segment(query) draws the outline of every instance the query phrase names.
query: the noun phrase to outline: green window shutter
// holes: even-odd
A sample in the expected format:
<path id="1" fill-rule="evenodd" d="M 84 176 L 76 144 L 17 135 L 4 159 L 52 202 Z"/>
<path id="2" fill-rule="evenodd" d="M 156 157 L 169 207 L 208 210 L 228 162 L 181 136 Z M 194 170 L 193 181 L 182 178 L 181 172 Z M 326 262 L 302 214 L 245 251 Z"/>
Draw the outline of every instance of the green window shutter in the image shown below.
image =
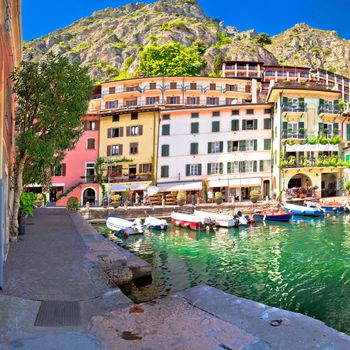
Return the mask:
<path id="1" fill-rule="evenodd" d="M 112 130 L 113 129 L 109 128 L 107 130 L 107 137 L 110 138 L 112 137 Z"/>
<path id="2" fill-rule="evenodd" d="M 218 121 L 213 121 L 212 124 L 212 132 L 219 132 L 220 130 L 220 122 Z"/>
<path id="3" fill-rule="evenodd" d="M 264 150 L 271 150 L 271 139 L 264 139 Z"/>
<path id="4" fill-rule="evenodd" d="M 202 175 L 202 164 L 198 164 L 198 175 Z"/>
<path id="5" fill-rule="evenodd" d="M 168 124 L 164 124 L 166 125 L 162 125 L 162 135 L 170 135 L 170 125 Z"/>
<path id="6" fill-rule="evenodd" d="M 282 126 L 283 130 L 283 133 L 286 134 L 287 134 L 288 128 L 288 122 L 283 122 Z"/>
<path id="7" fill-rule="evenodd" d="M 190 149 L 190 154 L 198 154 L 198 143 L 191 143 L 190 146 L 191 146 Z"/>
<path id="8" fill-rule="evenodd" d="M 211 163 L 208 163 L 207 166 L 207 174 L 210 175 L 211 175 Z"/>
<path id="9" fill-rule="evenodd" d="M 347 124 L 346 127 L 347 136 L 346 140 L 349 141 L 350 141 L 350 124 Z"/>
<path id="10" fill-rule="evenodd" d="M 282 100 L 282 104 L 284 105 L 288 105 L 288 97 L 283 97 Z"/>
<path id="11" fill-rule="evenodd" d="M 221 141 L 220 144 L 220 152 L 223 152 L 223 141 Z"/>
<path id="12" fill-rule="evenodd" d="M 333 129 L 334 135 L 338 135 L 339 133 L 339 124 L 338 123 L 334 123 L 333 125 Z"/>
<path id="13" fill-rule="evenodd" d="M 269 118 L 265 118 L 264 121 L 264 129 L 271 129 L 271 119 Z"/>
<path id="14" fill-rule="evenodd" d="M 319 130 L 321 133 L 324 129 L 324 124 L 323 123 L 319 123 Z"/>
<path id="15" fill-rule="evenodd" d="M 227 144 L 227 152 L 232 152 L 232 141 L 228 141 Z"/>
<path id="16" fill-rule="evenodd" d="M 192 134 L 200 132 L 199 131 L 199 123 L 195 122 L 196 123 L 191 123 L 191 132 Z"/>
<path id="17" fill-rule="evenodd" d="M 299 132 L 300 136 L 304 137 L 305 133 L 304 126 L 304 122 L 299 122 L 298 124 Z"/>
<path id="18" fill-rule="evenodd" d="M 298 99 L 299 105 L 303 105 L 304 103 L 304 98 L 301 97 Z"/>
<path id="19" fill-rule="evenodd" d="M 165 156 L 169 156 L 169 145 L 162 145 L 161 154 L 161 155 L 165 157 Z"/>
<path id="20" fill-rule="evenodd" d="M 239 120 L 234 119 L 234 120 L 231 121 L 231 130 L 234 131 L 238 131 L 239 129 Z"/>
<path id="21" fill-rule="evenodd" d="M 245 151 L 246 149 L 246 147 L 245 140 L 241 140 L 240 142 L 239 140 L 239 151 Z"/>
<path id="22" fill-rule="evenodd" d="M 164 178 L 169 177 L 169 166 L 162 166 L 161 169 L 161 177 Z"/>
<path id="23" fill-rule="evenodd" d="M 253 121 L 253 129 L 256 130 L 257 130 L 258 126 L 258 121 L 259 120 L 255 119 Z"/>
<path id="24" fill-rule="evenodd" d="M 244 161 L 240 161 L 239 164 L 239 171 L 244 173 L 245 171 L 245 162 Z"/>
<path id="25" fill-rule="evenodd" d="M 227 172 L 229 175 L 232 171 L 232 164 L 233 163 L 229 162 L 227 164 Z"/>
<path id="26" fill-rule="evenodd" d="M 253 166 L 253 171 L 256 172 L 257 172 L 257 161 L 254 161 Z"/>
<path id="27" fill-rule="evenodd" d="M 242 120 L 242 130 L 246 130 L 247 126 L 247 124 L 246 120 Z"/>
<path id="28" fill-rule="evenodd" d="M 186 176 L 190 176 L 190 166 L 188 163 L 186 166 Z"/>
<path id="29" fill-rule="evenodd" d="M 324 99 L 319 99 L 319 105 L 322 106 L 324 105 Z"/>
<path id="30" fill-rule="evenodd" d="M 219 170 L 220 174 L 223 174 L 223 163 L 219 163 Z"/>
<path id="31" fill-rule="evenodd" d="M 211 149 L 212 145 L 211 147 L 212 143 L 210 142 L 208 142 L 208 153 L 211 153 Z"/>
<path id="32" fill-rule="evenodd" d="M 257 148 L 257 140 L 254 140 L 254 149 L 256 152 Z"/>
<path id="33" fill-rule="evenodd" d="M 260 164 L 259 167 L 260 171 L 264 171 L 264 161 L 262 160 L 260 160 Z"/>

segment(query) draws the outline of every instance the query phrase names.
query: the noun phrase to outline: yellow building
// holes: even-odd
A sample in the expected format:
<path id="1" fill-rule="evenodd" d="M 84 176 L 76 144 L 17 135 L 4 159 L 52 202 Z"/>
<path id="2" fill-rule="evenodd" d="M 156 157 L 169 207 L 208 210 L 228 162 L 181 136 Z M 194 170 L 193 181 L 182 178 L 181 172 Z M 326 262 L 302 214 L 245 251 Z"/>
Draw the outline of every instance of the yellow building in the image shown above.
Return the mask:
<path id="1" fill-rule="evenodd" d="M 132 192 L 133 200 L 138 197 L 141 200 L 144 190 L 156 179 L 156 167 L 158 143 L 158 136 L 159 114 L 158 108 L 148 108 L 147 110 L 133 111 L 129 112 L 125 111 L 101 114 L 100 123 L 99 150 L 99 155 L 110 162 L 106 168 L 106 176 L 105 181 L 108 185 L 108 192 L 121 192 L 128 191 Z"/>

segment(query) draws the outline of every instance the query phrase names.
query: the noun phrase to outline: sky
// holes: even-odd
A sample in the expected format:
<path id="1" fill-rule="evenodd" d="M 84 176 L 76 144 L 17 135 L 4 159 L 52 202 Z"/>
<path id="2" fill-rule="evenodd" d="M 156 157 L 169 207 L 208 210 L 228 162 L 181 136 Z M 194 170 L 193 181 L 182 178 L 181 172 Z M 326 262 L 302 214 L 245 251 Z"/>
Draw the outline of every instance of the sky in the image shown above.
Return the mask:
<path id="1" fill-rule="evenodd" d="M 350 27 L 348 23 L 350 10 L 350 0 L 294 0 L 286 2 L 281 0 L 198 0 L 207 15 L 223 20 L 225 24 L 233 26 L 240 30 L 254 29 L 260 32 L 265 32 L 272 36 L 299 23 L 304 22 L 316 28 L 337 31 L 340 37 L 350 39 Z M 52 31 L 64 27 L 81 18 L 90 15 L 94 11 L 108 7 L 117 7 L 133 2 L 129 0 L 31 0 L 22 0 L 23 37 L 24 41 L 35 39 Z M 145 3 L 150 3 L 155 1 L 144 0 Z"/>

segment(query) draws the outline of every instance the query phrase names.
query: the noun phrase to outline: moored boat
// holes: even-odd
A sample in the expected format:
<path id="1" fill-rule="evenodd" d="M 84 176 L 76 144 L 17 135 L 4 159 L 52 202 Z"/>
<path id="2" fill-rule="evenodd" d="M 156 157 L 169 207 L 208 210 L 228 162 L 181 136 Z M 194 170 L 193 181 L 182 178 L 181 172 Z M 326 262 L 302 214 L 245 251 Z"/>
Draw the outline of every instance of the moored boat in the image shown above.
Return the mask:
<path id="1" fill-rule="evenodd" d="M 344 207 L 341 203 L 337 202 L 321 202 L 316 204 L 314 203 L 313 203 L 309 206 L 315 208 L 320 207 L 327 212 L 342 212 L 344 211 Z"/>
<path id="2" fill-rule="evenodd" d="M 254 216 L 252 216 L 256 219 L 260 219 L 266 221 L 264 220 L 271 221 L 288 221 L 292 218 L 293 214 L 294 213 L 276 212 L 269 210 L 256 209 L 254 212 Z"/>
<path id="3" fill-rule="evenodd" d="M 287 203 L 284 206 L 285 210 L 289 213 L 293 213 L 294 215 L 309 216 L 323 216 L 325 211 L 320 208 L 316 207 L 304 206 Z"/>
<path id="4" fill-rule="evenodd" d="M 130 235 L 143 234 L 144 232 L 144 228 L 142 224 L 140 219 L 130 220 L 125 219 L 120 217 L 111 216 L 107 218 L 106 226 L 111 230 L 117 235 L 123 234 L 126 235 Z"/>
<path id="5" fill-rule="evenodd" d="M 231 227 L 237 227 L 239 224 L 239 220 L 232 215 L 233 214 L 225 213 L 218 213 L 210 212 L 195 210 L 194 213 L 195 216 L 205 219 L 209 219 L 215 222 L 218 226 L 230 228 Z"/>
<path id="6" fill-rule="evenodd" d="M 161 230 L 167 230 L 168 228 L 168 224 L 166 220 L 164 219 L 160 219 L 150 216 L 146 218 L 144 223 L 146 227 L 150 228 L 148 229 Z"/>
<path id="7" fill-rule="evenodd" d="M 215 222 L 208 218 L 204 218 L 197 216 L 193 214 L 187 214 L 176 212 L 172 212 L 171 217 L 172 222 L 174 225 L 195 230 L 202 230 L 211 229 L 215 226 Z"/>

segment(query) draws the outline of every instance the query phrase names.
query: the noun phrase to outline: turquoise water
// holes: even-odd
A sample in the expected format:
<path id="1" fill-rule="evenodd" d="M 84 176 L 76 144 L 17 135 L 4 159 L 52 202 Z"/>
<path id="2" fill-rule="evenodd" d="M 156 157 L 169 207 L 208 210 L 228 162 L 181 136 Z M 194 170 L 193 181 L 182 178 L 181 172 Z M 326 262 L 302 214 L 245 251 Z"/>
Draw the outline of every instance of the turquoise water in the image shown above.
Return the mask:
<path id="1" fill-rule="evenodd" d="M 214 233 L 202 233 L 171 227 L 168 232 L 148 232 L 143 236 L 132 236 L 125 241 L 127 248 L 153 265 L 153 282 L 145 286 L 133 286 L 132 295 L 135 301 L 145 301 L 203 283 L 213 286 L 233 294 L 273 306 L 303 313 L 321 320 L 330 326 L 350 334 L 350 215 L 345 214 L 327 219 L 311 219 L 279 224 L 266 224 L 260 223 L 252 227 L 226 230 L 221 228 Z"/>

